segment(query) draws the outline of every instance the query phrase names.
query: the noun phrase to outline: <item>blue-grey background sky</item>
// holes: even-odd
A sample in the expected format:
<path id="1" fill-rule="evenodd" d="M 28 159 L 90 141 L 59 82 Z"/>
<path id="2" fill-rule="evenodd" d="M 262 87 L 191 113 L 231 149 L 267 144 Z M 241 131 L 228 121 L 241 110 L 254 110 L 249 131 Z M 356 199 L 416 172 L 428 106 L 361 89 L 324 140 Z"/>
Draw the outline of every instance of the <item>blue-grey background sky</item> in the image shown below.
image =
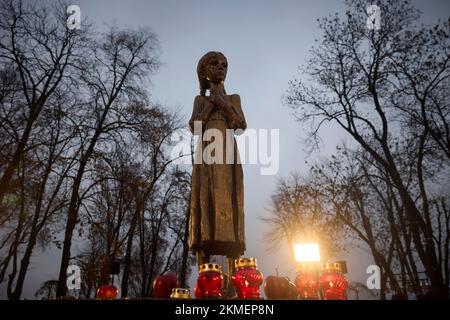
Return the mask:
<path id="1" fill-rule="evenodd" d="M 196 68 L 199 58 L 205 53 L 212 50 L 223 52 L 228 59 L 229 67 L 226 83 L 227 93 L 239 93 L 249 129 L 280 129 L 280 169 L 276 176 L 261 176 L 258 165 L 245 165 L 244 170 L 247 249 L 245 255 L 258 258 L 260 269 L 265 276 L 275 273 L 276 266 L 282 275 L 294 276 L 295 265 L 288 252 L 289 248 L 283 247 L 276 253 L 267 252 L 268 244 L 263 242 L 263 235 L 267 227 L 257 218 L 267 213 L 271 193 L 274 189 L 278 178 L 285 177 L 291 172 L 305 172 L 307 155 L 303 150 L 303 131 L 299 124 L 295 122 L 288 109 L 282 106 L 281 99 L 288 87 L 288 81 L 298 75 L 298 66 L 304 63 L 309 56 L 309 49 L 321 35 L 316 19 L 332 13 L 345 10 L 344 1 L 338 0 L 269 0 L 186 0 L 182 1 L 168 0 L 164 1 L 134 0 L 75 0 L 70 3 L 80 5 L 82 18 L 87 17 L 98 26 L 115 22 L 120 26 L 132 27 L 149 26 L 157 35 L 160 41 L 162 66 L 152 79 L 153 84 L 150 89 L 153 99 L 172 108 L 179 109 L 187 122 L 191 114 L 193 100 L 198 91 Z M 23 297 L 32 298 L 39 285 L 45 280 L 56 279 L 60 260 L 60 252 L 54 249 L 43 254 L 35 252 Z M 433 23 L 439 18 L 446 19 L 450 16 L 450 0 L 416 0 L 412 3 L 423 11 L 423 23 Z M 348 254 L 343 254 L 337 258 L 347 259 L 350 280 L 365 282 L 365 269 L 372 263 L 366 252 L 355 248 Z M 315 153 L 307 159 L 311 161 L 331 155 L 335 149 L 335 145 L 346 138 L 343 132 L 329 125 L 322 132 L 324 143 L 320 153 Z M 0 296 L 4 296 L 4 290 L 0 290 Z"/>

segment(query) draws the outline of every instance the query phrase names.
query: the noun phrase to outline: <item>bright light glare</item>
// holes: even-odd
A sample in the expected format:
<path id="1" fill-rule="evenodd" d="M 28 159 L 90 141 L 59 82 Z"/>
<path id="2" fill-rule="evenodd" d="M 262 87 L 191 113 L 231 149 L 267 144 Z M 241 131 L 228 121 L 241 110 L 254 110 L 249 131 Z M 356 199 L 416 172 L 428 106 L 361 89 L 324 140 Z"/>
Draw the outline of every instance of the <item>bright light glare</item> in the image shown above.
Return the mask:
<path id="1" fill-rule="evenodd" d="M 294 248 L 295 252 L 295 260 L 298 262 L 316 262 L 320 261 L 320 256 L 319 247 L 318 243 L 305 243 L 303 244 L 295 244 Z"/>

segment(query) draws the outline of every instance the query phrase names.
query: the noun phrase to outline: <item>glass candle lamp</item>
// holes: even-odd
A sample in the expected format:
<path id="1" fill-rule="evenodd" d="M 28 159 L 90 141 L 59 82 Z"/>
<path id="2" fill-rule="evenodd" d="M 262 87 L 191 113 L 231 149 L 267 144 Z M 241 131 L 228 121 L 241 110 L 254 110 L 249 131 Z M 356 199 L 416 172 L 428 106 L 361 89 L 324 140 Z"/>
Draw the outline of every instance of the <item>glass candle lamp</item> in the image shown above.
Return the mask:
<path id="1" fill-rule="evenodd" d="M 195 292 L 195 296 L 198 298 L 208 298 L 213 299 L 222 297 L 221 286 L 222 288 L 223 278 L 221 268 L 218 264 L 211 263 L 208 263 L 200 265 L 199 272 Z"/>
<path id="2" fill-rule="evenodd" d="M 318 292 L 319 286 L 319 282 L 316 265 L 312 263 L 300 263 L 297 267 L 297 274 L 295 282 L 299 298 L 305 300 L 319 300 Z"/>
<path id="3" fill-rule="evenodd" d="M 344 274 L 342 272 L 340 263 L 326 263 L 322 265 L 321 272 L 321 276 L 319 281 L 324 301 L 325 300 L 347 300 L 346 290 L 348 286 L 348 282 Z"/>
<path id="4" fill-rule="evenodd" d="M 235 274 L 232 276 L 232 280 L 237 292 L 237 296 L 241 299 L 260 299 L 260 287 L 263 282 L 263 276 L 261 272 L 257 269 L 257 262 L 256 258 L 241 258 L 235 260 L 235 264 L 236 270 Z"/>

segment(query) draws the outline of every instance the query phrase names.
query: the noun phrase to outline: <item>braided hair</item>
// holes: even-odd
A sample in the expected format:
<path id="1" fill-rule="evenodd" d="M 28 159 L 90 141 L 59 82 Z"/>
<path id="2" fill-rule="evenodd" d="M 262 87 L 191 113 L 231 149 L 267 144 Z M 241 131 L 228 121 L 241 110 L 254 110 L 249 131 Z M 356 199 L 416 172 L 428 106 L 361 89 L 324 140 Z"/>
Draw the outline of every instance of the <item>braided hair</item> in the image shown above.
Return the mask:
<path id="1" fill-rule="evenodd" d="M 207 78 L 206 69 L 210 62 L 210 61 L 219 56 L 225 60 L 226 62 L 227 60 L 226 58 L 221 52 L 211 51 L 203 55 L 199 61 L 197 68 L 198 80 L 199 78 L 200 94 L 202 96 L 206 96 L 206 90 L 210 89 L 209 88 L 209 82 Z"/>

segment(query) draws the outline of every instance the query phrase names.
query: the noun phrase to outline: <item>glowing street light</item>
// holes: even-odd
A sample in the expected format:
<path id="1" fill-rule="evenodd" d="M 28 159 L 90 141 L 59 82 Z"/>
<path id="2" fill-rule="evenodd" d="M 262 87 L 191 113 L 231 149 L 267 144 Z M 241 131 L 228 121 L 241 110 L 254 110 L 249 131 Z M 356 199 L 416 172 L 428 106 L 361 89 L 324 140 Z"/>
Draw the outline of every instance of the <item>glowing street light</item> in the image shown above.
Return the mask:
<path id="1" fill-rule="evenodd" d="M 300 244 L 295 244 L 294 247 L 295 259 L 298 263 L 313 262 L 318 262 L 320 261 L 320 257 L 319 244 L 317 243 L 302 243 Z"/>
<path id="2" fill-rule="evenodd" d="M 294 247 L 295 259 L 298 263 L 297 268 L 297 274 L 295 282 L 299 298 L 307 300 L 319 300 L 318 292 L 319 286 L 317 270 L 317 264 L 320 260 L 319 243 L 302 243 L 300 244 L 295 244 Z"/>

